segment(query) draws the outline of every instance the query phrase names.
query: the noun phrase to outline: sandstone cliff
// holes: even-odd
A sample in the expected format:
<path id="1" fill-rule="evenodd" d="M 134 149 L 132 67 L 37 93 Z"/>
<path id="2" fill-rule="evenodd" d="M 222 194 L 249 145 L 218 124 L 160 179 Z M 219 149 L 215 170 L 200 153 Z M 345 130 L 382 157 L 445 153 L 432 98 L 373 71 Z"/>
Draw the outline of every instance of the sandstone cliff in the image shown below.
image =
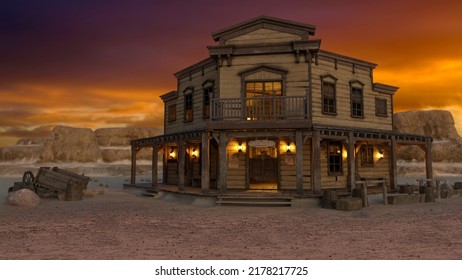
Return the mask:
<path id="1" fill-rule="evenodd" d="M 457 132 L 452 114 L 448 111 L 438 110 L 431 110 L 427 111 L 412 111 L 397 113 L 394 114 L 395 126 L 395 130 L 404 133 L 430 136 L 433 138 L 432 151 L 433 161 L 438 162 L 462 162 L 462 139 Z M 398 149 L 398 159 L 423 161 L 425 157 L 424 153 L 419 147 L 413 146 L 404 146 Z"/>

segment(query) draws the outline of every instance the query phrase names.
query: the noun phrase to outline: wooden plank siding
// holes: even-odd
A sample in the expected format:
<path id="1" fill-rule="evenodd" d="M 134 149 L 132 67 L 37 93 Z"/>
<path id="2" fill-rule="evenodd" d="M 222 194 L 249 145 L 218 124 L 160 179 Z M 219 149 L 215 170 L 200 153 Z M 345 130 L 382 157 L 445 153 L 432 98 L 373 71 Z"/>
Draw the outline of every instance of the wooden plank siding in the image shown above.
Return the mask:
<path id="1" fill-rule="evenodd" d="M 286 152 L 285 149 L 287 141 L 283 139 L 280 143 L 279 147 L 281 151 L 279 162 L 280 170 L 280 190 L 296 190 L 296 178 L 295 149 L 289 153 Z M 308 140 L 303 146 L 303 190 L 311 190 L 311 180 L 310 176 L 311 172 L 311 140 Z"/>
<path id="2" fill-rule="evenodd" d="M 204 104 L 203 99 L 203 83 L 208 80 L 215 81 L 214 88 L 215 95 L 218 91 L 218 71 L 215 66 L 208 66 L 210 67 L 205 67 L 203 73 L 200 71 L 191 72 L 190 76 L 183 77 L 178 80 L 178 97 L 174 100 L 170 101 L 165 104 L 164 116 L 165 120 L 165 134 L 175 133 L 179 132 L 204 129 L 208 120 L 203 118 L 203 108 Z M 184 122 L 184 91 L 189 87 L 194 87 L 193 98 L 193 121 L 189 122 Z M 172 122 L 168 121 L 168 106 L 176 104 L 176 120 Z"/>
<path id="3" fill-rule="evenodd" d="M 232 58 L 232 66 L 228 67 L 224 66 L 220 68 L 220 98 L 238 98 L 242 97 L 241 86 L 242 88 L 240 72 L 254 68 L 263 65 L 279 69 L 288 70 L 285 82 L 285 96 L 305 96 L 308 88 L 308 63 L 295 63 L 295 56 L 292 54 L 269 54 L 267 55 L 243 56 L 237 56 Z M 254 74 L 255 79 L 259 77 L 258 74 Z"/>
<path id="4" fill-rule="evenodd" d="M 358 153 L 356 158 L 357 174 L 360 178 L 371 179 L 376 179 L 381 178 L 386 179 L 389 183 L 390 177 L 390 152 L 389 147 L 383 150 L 383 158 L 378 157 L 379 149 L 377 146 L 374 146 L 374 165 L 362 165 L 360 161 L 360 154 Z"/>
<path id="5" fill-rule="evenodd" d="M 312 116 L 314 124 L 332 125 L 354 127 L 368 128 L 388 130 L 392 130 L 392 95 L 374 92 L 372 88 L 371 69 L 364 67 L 355 66 L 353 71 L 353 63 L 337 63 L 337 69 L 335 69 L 335 61 L 319 58 L 317 65 L 313 62 L 312 69 L 313 76 L 312 83 Z M 333 76 L 337 79 L 336 86 L 336 103 L 337 115 L 322 114 L 321 76 L 328 74 Z M 355 118 L 351 116 L 350 89 L 350 82 L 355 80 L 359 81 L 364 84 L 363 92 L 364 114 L 364 118 Z M 382 98 L 387 100 L 388 117 L 383 117 L 376 116 L 376 108 L 375 101 L 376 97 Z"/>
<path id="6" fill-rule="evenodd" d="M 227 147 L 228 163 L 227 186 L 228 189 L 246 189 L 246 171 L 247 170 L 246 163 L 246 151 L 238 152 L 238 141 L 234 140 L 231 140 Z M 237 158 L 238 166 L 232 165 L 228 162 Z"/>

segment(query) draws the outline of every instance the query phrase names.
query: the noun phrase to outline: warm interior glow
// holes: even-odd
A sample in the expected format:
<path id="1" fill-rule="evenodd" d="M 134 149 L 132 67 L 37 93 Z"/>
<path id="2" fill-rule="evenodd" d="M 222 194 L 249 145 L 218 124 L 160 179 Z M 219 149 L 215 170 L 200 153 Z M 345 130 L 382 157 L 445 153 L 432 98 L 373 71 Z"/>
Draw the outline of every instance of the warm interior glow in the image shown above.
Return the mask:
<path id="1" fill-rule="evenodd" d="M 174 148 L 171 148 L 170 152 L 169 153 L 169 159 L 176 159 L 177 155 L 177 154 Z"/>

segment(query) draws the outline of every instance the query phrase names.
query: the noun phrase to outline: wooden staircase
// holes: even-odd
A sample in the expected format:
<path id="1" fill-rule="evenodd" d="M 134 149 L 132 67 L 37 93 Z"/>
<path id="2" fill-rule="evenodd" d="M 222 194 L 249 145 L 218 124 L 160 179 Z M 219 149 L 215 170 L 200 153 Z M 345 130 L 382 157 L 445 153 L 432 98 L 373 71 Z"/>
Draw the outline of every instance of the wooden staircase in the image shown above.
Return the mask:
<path id="1" fill-rule="evenodd" d="M 289 207 L 293 206 L 294 202 L 292 197 L 286 197 L 264 196 L 237 196 L 224 195 L 218 196 L 216 202 L 217 206 L 239 206 L 262 207 Z"/>

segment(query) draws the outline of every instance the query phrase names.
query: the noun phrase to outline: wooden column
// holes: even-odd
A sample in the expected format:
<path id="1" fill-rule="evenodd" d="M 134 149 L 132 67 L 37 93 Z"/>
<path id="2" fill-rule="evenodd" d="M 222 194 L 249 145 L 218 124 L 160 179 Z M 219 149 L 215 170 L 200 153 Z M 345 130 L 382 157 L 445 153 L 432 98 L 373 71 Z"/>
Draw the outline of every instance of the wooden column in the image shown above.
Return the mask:
<path id="1" fill-rule="evenodd" d="M 209 133 L 210 132 L 206 131 L 202 133 L 201 152 L 201 189 L 202 193 L 208 193 L 210 189 L 210 148 L 209 150 L 210 144 L 210 140 Z"/>
<path id="2" fill-rule="evenodd" d="M 132 145 L 131 148 L 131 173 L 130 184 L 134 185 L 136 181 L 136 161 L 137 147 L 136 147 Z"/>
<path id="3" fill-rule="evenodd" d="M 227 187 L 227 173 L 228 169 L 227 164 L 227 148 L 228 140 L 225 131 L 220 131 L 219 136 L 219 172 L 218 189 L 219 189 L 221 193 L 226 193 Z"/>
<path id="4" fill-rule="evenodd" d="M 298 195 L 302 195 L 303 193 L 303 142 L 302 131 L 298 129 L 295 133 L 296 156 L 296 191 Z"/>
<path id="5" fill-rule="evenodd" d="M 432 140 L 430 137 L 426 142 L 425 154 L 426 172 L 426 178 L 429 179 L 433 179 L 432 164 Z M 427 181 L 429 182 L 427 183 L 430 187 L 431 183 L 432 185 L 431 181 Z"/>
<path id="6" fill-rule="evenodd" d="M 312 189 L 314 193 L 319 194 L 321 193 L 321 153 L 320 148 L 321 150 L 320 143 L 321 139 L 320 137 L 320 133 L 317 129 L 313 131 L 312 144 L 312 151 L 311 156 L 312 154 L 311 169 L 311 179 Z"/>
<path id="7" fill-rule="evenodd" d="M 389 162 L 390 170 L 390 189 L 395 191 L 398 187 L 397 180 L 397 150 L 396 137 L 392 135 L 390 146 L 390 164 Z"/>
<path id="8" fill-rule="evenodd" d="M 152 174 L 151 183 L 153 188 L 156 188 L 158 183 L 157 184 L 158 176 L 158 147 L 157 145 L 153 145 L 152 148 Z"/>
<path id="9" fill-rule="evenodd" d="M 163 183 L 167 183 L 168 179 L 168 165 L 169 151 L 170 153 L 168 145 L 164 145 L 163 156 Z"/>
<path id="10" fill-rule="evenodd" d="M 355 188 L 355 182 L 356 180 L 355 175 L 356 171 L 355 156 L 355 141 L 354 137 L 353 132 L 349 132 L 348 137 L 347 153 L 348 171 L 348 177 L 347 186 L 349 191 L 352 192 Z"/>
<path id="11" fill-rule="evenodd" d="M 184 192 L 185 188 L 185 144 L 183 139 L 179 139 L 181 140 L 178 140 L 178 188 L 180 192 Z"/>

